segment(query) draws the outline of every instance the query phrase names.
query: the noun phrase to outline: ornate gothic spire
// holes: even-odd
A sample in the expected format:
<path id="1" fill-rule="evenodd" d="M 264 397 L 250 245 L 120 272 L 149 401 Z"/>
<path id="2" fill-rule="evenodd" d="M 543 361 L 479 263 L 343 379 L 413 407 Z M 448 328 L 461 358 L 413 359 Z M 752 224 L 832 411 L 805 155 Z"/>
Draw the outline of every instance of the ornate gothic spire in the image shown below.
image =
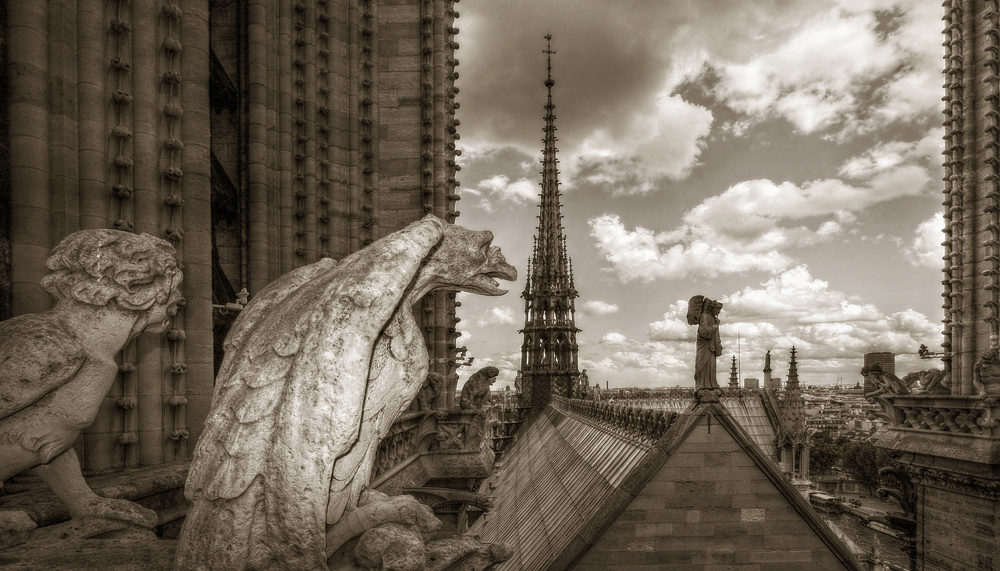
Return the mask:
<path id="1" fill-rule="evenodd" d="M 786 382 L 786 389 L 791 390 L 798 390 L 799 386 L 798 381 L 796 355 L 796 350 L 794 346 L 791 348 L 790 355 L 788 378 Z"/>
<path id="2" fill-rule="evenodd" d="M 795 347 L 793 346 L 790 353 L 788 376 L 785 387 L 785 397 L 782 403 L 782 409 L 785 424 L 783 432 L 792 442 L 801 443 L 805 433 L 805 412 L 798 379 Z"/>
<path id="3" fill-rule="evenodd" d="M 536 406 L 545 405 L 551 393 L 567 396 L 577 377 L 577 350 L 575 316 L 575 299 L 578 295 L 574 285 L 572 266 L 563 232 L 558 175 L 557 142 L 552 89 L 555 83 L 552 77 L 552 62 L 551 35 L 546 35 L 547 77 L 544 83 L 547 89 L 541 177 L 541 189 L 537 231 L 533 251 L 529 262 L 523 297 L 525 301 L 525 320 L 521 370 L 527 392 L 535 391 L 529 397 Z"/>

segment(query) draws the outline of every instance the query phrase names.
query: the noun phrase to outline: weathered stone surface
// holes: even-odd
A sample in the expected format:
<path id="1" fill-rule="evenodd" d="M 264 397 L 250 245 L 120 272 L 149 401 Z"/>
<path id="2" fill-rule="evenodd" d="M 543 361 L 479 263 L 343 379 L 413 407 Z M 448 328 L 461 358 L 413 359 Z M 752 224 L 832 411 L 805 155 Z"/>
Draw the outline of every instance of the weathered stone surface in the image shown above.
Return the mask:
<path id="1" fill-rule="evenodd" d="M 355 558 L 365 569 L 401 571 L 421 571 L 425 570 L 426 555 L 425 544 L 419 532 L 410 526 L 390 523 L 371 529 L 362 536 L 355 550 Z"/>
<path id="2" fill-rule="evenodd" d="M 122 520 L 151 528 L 156 522 L 156 513 L 125 500 L 98 497 L 83 479 L 76 452 L 70 447 L 81 431 L 93 422 L 100 405 L 119 371 L 113 358 L 130 341 L 143 332 L 163 332 L 181 299 L 177 289 L 183 277 L 174 258 L 174 248 L 163 239 L 113 230 L 84 230 L 69 235 L 54 249 L 46 264 L 53 273 L 40 281 L 43 289 L 58 300 L 54 308 L 44 313 L 23 315 L 0 323 L 0 449 L 0 481 L 32 468 L 69 507 L 72 518 L 92 517 Z"/>
<path id="3" fill-rule="evenodd" d="M 38 526 L 23 510 L 0 510 L 0 549 L 11 547 L 23 543 L 27 540 L 29 532 Z"/>
<path id="4" fill-rule="evenodd" d="M 177 542 L 171 540 L 125 539 L 76 539 L 60 538 L 38 543 L 34 542 L 0 551 L 0 567 L 6 571 L 33 571 L 44 570 L 77 571 L 168 571 L 172 566 L 172 555 Z"/>
<path id="5" fill-rule="evenodd" d="M 512 550 L 507 546 L 496 543 L 485 543 L 474 537 L 466 536 L 455 537 L 431 542 L 427 545 L 427 562 L 426 571 L 479 571 L 488 568 L 495 563 L 506 561 L 512 556 Z"/>
<path id="6" fill-rule="evenodd" d="M 421 547 L 424 540 L 428 539 L 442 526 L 430 508 L 409 495 L 391 496 L 372 490 L 366 490 L 362 495 L 358 508 L 348 512 L 338 521 L 329 526 L 326 535 L 326 552 L 328 557 L 349 541 L 365 534 L 378 527 L 392 524 L 412 528 L 421 538 Z M 374 537 L 383 537 L 383 534 L 372 535 L 373 546 L 384 541 Z M 359 562 L 364 563 L 360 558 Z"/>
<path id="7" fill-rule="evenodd" d="M 696 357 L 694 378 L 696 389 L 714 389 L 719 387 L 716 377 L 717 371 L 717 358 L 723 351 L 719 330 L 720 323 L 719 316 L 722 306 L 720 302 L 712 300 L 700 295 L 695 295 L 688 301 L 687 320 L 690 325 L 697 325 Z"/>
<path id="8" fill-rule="evenodd" d="M 423 411 L 429 411 L 437 409 L 437 401 L 444 385 L 445 378 L 441 373 L 428 373 L 425 383 L 421 388 L 417 396 L 418 410 Z"/>
<path id="9" fill-rule="evenodd" d="M 492 366 L 488 366 L 481 369 L 472 375 L 470 377 L 463 387 L 460 400 L 460 405 L 462 409 L 478 409 L 485 406 L 490 393 L 490 389 L 499 374 L 499 369 Z"/>
<path id="10" fill-rule="evenodd" d="M 428 372 L 428 357 L 424 339 L 412 316 L 411 305 L 430 291 L 440 289 L 495 295 L 506 293 L 493 278 L 516 279 L 516 270 L 505 261 L 489 232 L 473 232 L 429 216 L 336 263 L 327 259 L 294 271 L 270 284 L 250 303 L 233 325 L 217 380 L 212 409 L 194 456 L 185 494 L 193 502 L 179 541 L 176 564 L 179 569 L 195 569 L 203 565 L 214 570 L 276 567 L 326 570 L 326 525 L 338 522 L 345 512 L 355 509 L 368 480 L 380 440 L 420 389 Z"/>

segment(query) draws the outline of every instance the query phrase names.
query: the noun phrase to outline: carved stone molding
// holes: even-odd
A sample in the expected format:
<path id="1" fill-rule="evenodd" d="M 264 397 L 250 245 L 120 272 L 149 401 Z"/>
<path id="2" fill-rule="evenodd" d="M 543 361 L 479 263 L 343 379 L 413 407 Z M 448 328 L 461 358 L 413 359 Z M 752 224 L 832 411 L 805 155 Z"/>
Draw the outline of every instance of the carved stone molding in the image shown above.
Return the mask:
<path id="1" fill-rule="evenodd" d="M 877 399 L 891 428 L 970 435 L 984 437 L 1000 437 L 1000 399 L 989 397 L 966 396 L 922 395 L 898 395 Z"/>
<path id="2" fill-rule="evenodd" d="M 651 444 L 663 436 L 677 416 L 674 412 L 645 409 L 604 402 L 569 399 L 554 396 L 551 401 L 559 411 L 579 416 L 621 436 L 634 439 L 643 444 Z"/>
<path id="3" fill-rule="evenodd" d="M 995 480 L 921 466 L 908 465 L 902 464 L 903 469 L 910 475 L 913 482 L 923 485 L 962 493 L 996 501 L 1000 499 L 1000 480 Z"/>

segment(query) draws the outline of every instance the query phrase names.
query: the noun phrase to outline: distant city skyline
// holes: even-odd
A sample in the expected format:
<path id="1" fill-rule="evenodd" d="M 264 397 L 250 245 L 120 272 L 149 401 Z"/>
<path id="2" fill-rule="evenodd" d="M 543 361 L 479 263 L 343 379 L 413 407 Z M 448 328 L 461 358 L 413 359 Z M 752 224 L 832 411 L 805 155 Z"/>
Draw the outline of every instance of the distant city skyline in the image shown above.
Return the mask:
<path id="1" fill-rule="evenodd" d="M 638 2 L 469 0 L 460 4 L 459 96 L 461 225 L 491 231 L 521 278 L 502 299 L 461 296 L 458 346 L 467 346 L 476 363 L 461 370 L 462 379 L 486 364 L 502 369 L 496 388 L 512 383 L 520 358 L 523 276 L 535 231 L 545 93 L 545 33 L 552 33 L 554 95 L 566 232 L 576 280 L 581 369 L 602 386 L 693 386 L 694 328 L 685 323 L 686 300 L 697 293 L 721 300 L 724 353 L 719 363 L 719 384 L 727 383 L 730 356 L 739 352 L 742 376 L 759 376 L 766 350 L 771 350 L 774 376 L 787 377 L 788 349 L 796 345 L 802 383 L 859 382 L 864 352 L 894 351 L 898 372 L 940 367 L 940 361 L 920 361 L 915 354 L 921 342 L 935 352 L 941 341 L 941 83 L 940 6 L 918 1 L 803 0 L 673 4 Z"/>

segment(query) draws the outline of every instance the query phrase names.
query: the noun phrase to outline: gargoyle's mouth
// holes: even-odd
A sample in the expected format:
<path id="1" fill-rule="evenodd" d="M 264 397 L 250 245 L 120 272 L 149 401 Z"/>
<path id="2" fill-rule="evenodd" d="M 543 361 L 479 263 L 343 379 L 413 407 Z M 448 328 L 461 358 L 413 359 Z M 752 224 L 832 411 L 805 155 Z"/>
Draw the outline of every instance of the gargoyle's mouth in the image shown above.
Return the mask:
<path id="1" fill-rule="evenodd" d="M 508 290 L 500 289 L 498 279 L 513 281 L 517 279 L 517 269 L 506 263 L 499 247 L 494 246 L 490 248 L 488 257 L 489 261 L 479 272 L 464 282 L 460 288 L 466 291 L 482 295 L 497 296 L 506 294 Z"/>

